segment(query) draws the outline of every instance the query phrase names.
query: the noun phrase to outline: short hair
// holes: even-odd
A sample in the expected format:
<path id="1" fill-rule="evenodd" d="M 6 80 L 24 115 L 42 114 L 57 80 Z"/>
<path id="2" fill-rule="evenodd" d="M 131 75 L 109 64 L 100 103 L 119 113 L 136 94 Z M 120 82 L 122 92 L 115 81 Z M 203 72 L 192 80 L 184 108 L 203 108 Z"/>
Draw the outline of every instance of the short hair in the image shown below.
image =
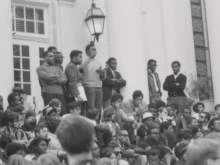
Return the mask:
<path id="1" fill-rule="evenodd" d="M 82 54 L 82 51 L 77 50 L 73 50 L 72 52 L 71 50 L 70 57 L 71 61 L 73 58 L 74 57 L 78 57 L 79 54 Z"/>
<path id="2" fill-rule="evenodd" d="M 212 126 L 214 126 L 215 121 L 219 120 L 220 122 L 220 118 L 216 117 L 215 117 L 211 119 L 208 125 L 208 128 L 212 129 Z"/>
<path id="3" fill-rule="evenodd" d="M 159 149 L 160 153 L 160 159 L 164 158 L 164 157 L 167 153 L 171 153 L 171 152 L 168 148 L 162 147 Z"/>
<path id="4" fill-rule="evenodd" d="M 156 110 L 156 106 L 154 104 L 150 104 L 149 103 L 148 108 L 155 108 Z"/>
<path id="5" fill-rule="evenodd" d="M 123 101 L 123 96 L 120 94 L 117 93 L 115 94 L 111 97 L 111 103 L 113 103 L 120 99 Z"/>
<path id="6" fill-rule="evenodd" d="M 78 102 L 73 101 L 68 104 L 69 109 L 74 109 L 78 107 L 81 107 L 81 104 Z"/>
<path id="7" fill-rule="evenodd" d="M 175 65 L 173 64 L 178 64 L 179 67 L 181 67 L 181 65 L 179 61 L 176 61 L 172 62 L 171 66 Z"/>
<path id="8" fill-rule="evenodd" d="M 45 154 L 44 154 L 40 156 L 37 160 L 37 162 L 41 163 L 39 164 L 52 165 L 60 165 L 60 162 L 57 156 L 53 154 L 47 154 L 49 153 Z"/>
<path id="9" fill-rule="evenodd" d="M 58 106 L 60 106 L 58 105 L 63 103 L 59 100 L 60 99 L 55 98 L 53 99 L 49 102 L 49 106 L 54 108 Z"/>
<path id="10" fill-rule="evenodd" d="M 121 128 L 116 130 L 116 134 L 118 135 L 123 131 L 129 132 L 124 128 Z"/>
<path id="11" fill-rule="evenodd" d="M 11 106 L 12 105 L 11 102 L 15 102 L 16 98 L 18 95 L 13 93 L 11 94 L 9 94 L 7 100 L 8 100 L 8 104 Z"/>
<path id="12" fill-rule="evenodd" d="M 205 118 L 209 120 L 207 121 L 209 121 L 211 117 L 210 113 L 206 112 L 201 112 L 207 116 Z"/>
<path id="13" fill-rule="evenodd" d="M 93 136 L 93 130 L 91 125 L 84 117 L 78 116 L 70 116 L 61 122 L 61 123 L 58 127 L 56 133 L 59 140 L 61 144 L 63 149 L 69 154 L 71 155 L 84 153 L 86 152 L 90 152 L 91 149 L 94 141 Z"/>
<path id="14" fill-rule="evenodd" d="M 148 159 L 150 155 L 154 156 L 158 155 L 158 160 L 160 156 L 160 151 L 159 150 L 155 148 L 152 148 L 146 152 L 147 157 Z"/>
<path id="15" fill-rule="evenodd" d="M 49 46 L 51 47 L 48 47 L 47 51 L 51 52 L 53 49 L 57 49 L 57 48 L 53 46 Z"/>
<path id="16" fill-rule="evenodd" d="M 170 125 L 172 125 L 170 122 L 166 121 L 164 123 L 163 121 L 160 125 L 160 133 L 163 133 L 165 129 L 168 129 Z"/>
<path id="17" fill-rule="evenodd" d="M 94 46 L 94 42 L 92 40 L 89 45 L 86 46 L 85 51 L 87 55 L 87 51 L 90 50 L 91 47 Z"/>
<path id="18" fill-rule="evenodd" d="M 184 154 L 186 153 L 188 145 L 188 143 L 184 142 L 179 142 L 181 143 L 177 144 L 174 150 L 175 154 L 178 159 L 181 159 Z"/>
<path id="19" fill-rule="evenodd" d="M 191 129 L 184 129 L 181 136 L 182 136 L 182 139 L 187 140 L 194 138 L 193 137 L 193 133 Z"/>
<path id="20" fill-rule="evenodd" d="M 189 165 L 204 165 L 206 164 L 208 159 L 210 159 L 215 158 L 219 156 L 219 150 L 220 144 L 219 140 L 209 139 L 199 139 L 190 143 L 187 150 L 186 155 L 187 159 L 186 160 L 186 164 Z"/>
<path id="21" fill-rule="evenodd" d="M 48 122 L 47 126 L 50 133 L 55 134 L 56 130 L 61 122 L 59 119 L 53 119 L 49 122 Z"/>
<path id="22" fill-rule="evenodd" d="M 160 130 L 156 127 L 152 127 L 148 129 L 147 132 L 148 137 L 150 135 L 152 130 L 155 129 Z"/>
<path id="23" fill-rule="evenodd" d="M 7 146 L 7 145 L 11 143 L 15 140 L 16 140 L 15 136 L 12 135 L 8 133 L 6 133 L 2 135 L 0 139 L 0 146 L 4 151 L 5 149 Z"/>
<path id="24" fill-rule="evenodd" d="M 188 106 L 184 106 L 182 110 L 182 114 L 186 109 L 191 111 L 191 108 Z"/>
<path id="25" fill-rule="evenodd" d="M 197 103 L 196 102 L 193 106 L 193 111 L 197 113 L 198 113 L 198 106 L 200 105 L 204 106 L 202 107 L 205 108 L 205 105 L 201 102 Z"/>
<path id="26" fill-rule="evenodd" d="M 5 111 L 4 117 L 6 126 L 7 125 L 9 125 L 9 122 L 13 123 L 14 121 L 19 119 L 19 114 L 15 112 L 11 111 L 7 111 L 6 113 Z"/>
<path id="27" fill-rule="evenodd" d="M 111 59 L 110 57 L 106 63 L 109 65 L 112 61 L 116 61 L 117 60 L 113 57 L 111 57 Z"/>
<path id="28" fill-rule="evenodd" d="M 16 154 L 12 155 L 8 158 L 8 159 L 6 163 L 8 165 L 25 165 L 25 163 L 26 165 L 25 160 L 22 155 Z"/>
<path id="29" fill-rule="evenodd" d="M 149 59 L 151 60 L 148 60 L 148 65 L 149 65 L 154 62 L 155 64 L 156 62 L 157 61 L 153 59 Z"/>
<path id="30" fill-rule="evenodd" d="M 90 108 L 87 112 L 87 117 L 90 119 L 95 119 L 97 116 L 99 112 L 99 109 L 95 108 L 91 109 Z"/>
<path id="31" fill-rule="evenodd" d="M 220 109 L 220 104 L 218 104 L 215 106 L 215 110 L 216 112 L 219 107 Z"/>
<path id="32" fill-rule="evenodd" d="M 174 111 L 175 109 L 175 105 L 166 105 L 166 109 L 167 107 L 171 107 Z"/>
<path id="33" fill-rule="evenodd" d="M 103 121 L 107 121 L 106 122 L 110 120 L 115 111 L 113 108 L 108 108 L 104 110 L 103 115 Z"/>
<path id="34" fill-rule="evenodd" d="M 42 123 L 40 123 L 34 128 L 35 136 L 37 132 L 38 133 L 39 133 L 41 129 L 42 131 L 43 128 L 47 128 L 46 123 L 45 125 L 42 121 Z"/>
<path id="35" fill-rule="evenodd" d="M 24 151 L 23 145 L 22 145 L 18 143 L 15 142 L 8 144 L 8 146 L 7 146 L 5 151 L 8 158 L 9 157 L 12 155 L 13 155 L 17 153 L 17 151 L 21 150 Z"/>
<path id="36" fill-rule="evenodd" d="M 159 109 L 161 107 L 165 107 L 166 105 L 166 103 L 162 101 L 157 101 L 156 104 L 156 109 Z"/>
<path id="37" fill-rule="evenodd" d="M 199 126 L 197 125 L 192 125 L 191 124 L 190 129 L 193 133 L 194 137 L 196 135 L 199 130 Z"/>
<path id="38" fill-rule="evenodd" d="M 142 91 L 138 90 L 136 90 L 135 92 L 134 90 L 133 96 L 133 100 L 135 100 L 137 98 L 142 96 L 142 99 L 144 97 Z"/>
<path id="39" fill-rule="evenodd" d="M 165 110 L 167 109 L 165 107 L 161 107 L 158 109 L 158 113 L 161 113 Z"/>
<path id="40" fill-rule="evenodd" d="M 51 52 L 54 53 L 51 51 L 45 51 L 43 54 L 43 58 L 47 57 L 49 52 L 50 54 Z"/>

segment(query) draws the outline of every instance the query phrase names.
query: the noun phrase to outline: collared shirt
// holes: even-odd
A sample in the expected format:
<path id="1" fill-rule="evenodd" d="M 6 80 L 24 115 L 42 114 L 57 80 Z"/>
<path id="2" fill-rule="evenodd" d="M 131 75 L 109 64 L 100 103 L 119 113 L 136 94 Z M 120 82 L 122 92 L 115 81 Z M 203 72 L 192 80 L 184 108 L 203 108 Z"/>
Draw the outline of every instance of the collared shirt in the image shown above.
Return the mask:
<path id="1" fill-rule="evenodd" d="M 182 73 L 179 72 L 175 75 L 174 73 L 174 77 L 175 79 Z"/>
<path id="2" fill-rule="evenodd" d="M 111 71 L 113 75 L 114 79 L 116 78 L 115 71 L 113 70 L 109 67 L 109 68 Z"/>
<path id="3" fill-rule="evenodd" d="M 154 83 L 156 91 L 158 92 L 159 90 L 156 80 L 155 74 L 153 73 L 152 72 L 150 69 L 148 69 L 154 80 Z"/>

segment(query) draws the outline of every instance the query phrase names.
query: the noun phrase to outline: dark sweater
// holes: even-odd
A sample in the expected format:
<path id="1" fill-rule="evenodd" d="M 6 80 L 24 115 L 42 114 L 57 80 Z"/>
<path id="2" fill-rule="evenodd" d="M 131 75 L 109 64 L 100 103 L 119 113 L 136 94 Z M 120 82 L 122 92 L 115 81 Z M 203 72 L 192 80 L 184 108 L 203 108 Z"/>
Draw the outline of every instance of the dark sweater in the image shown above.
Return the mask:
<path id="1" fill-rule="evenodd" d="M 179 74 L 179 75 L 175 80 L 174 75 L 167 76 L 167 77 L 163 85 L 163 89 L 167 91 L 168 91 L 169 98 L 170 97 L 185 96 L 185 93 L 183 92 L 185 88 L 186 84 L 187 78 L 185 75 L 181 74 Z M 181 84 L 178 86 L 175 84 L 177 83 Z"/>

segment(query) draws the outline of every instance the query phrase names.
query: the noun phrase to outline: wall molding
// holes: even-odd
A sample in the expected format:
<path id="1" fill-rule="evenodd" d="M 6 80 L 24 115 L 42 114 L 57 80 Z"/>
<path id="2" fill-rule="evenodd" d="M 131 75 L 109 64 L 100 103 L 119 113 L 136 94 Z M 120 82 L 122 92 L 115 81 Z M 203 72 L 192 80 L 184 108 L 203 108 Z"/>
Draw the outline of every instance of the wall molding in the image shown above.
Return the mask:
<path id="1" fill-rule="evenodd" d="M 75 1 L 77 0 L 58 0 L 59 5 L 66 7 L 73 7 L 75 5 Z"/>

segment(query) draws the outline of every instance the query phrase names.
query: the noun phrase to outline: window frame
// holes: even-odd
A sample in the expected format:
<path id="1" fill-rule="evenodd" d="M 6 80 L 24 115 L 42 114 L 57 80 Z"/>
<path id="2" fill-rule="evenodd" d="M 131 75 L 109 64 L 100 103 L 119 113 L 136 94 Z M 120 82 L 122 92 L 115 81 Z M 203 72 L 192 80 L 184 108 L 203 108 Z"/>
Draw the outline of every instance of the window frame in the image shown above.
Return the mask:
<path id="1" fill-rule="evenodd" d="M 13 26 L 14 23 L 14 31 L 12 27 L 11 26 L 12 32 L 14 35 L 15 36 L 30 37 L 39 38 L 48 39 L 49 37 L 49 19 L 49 15 L 48 7 L 44 6 L 35 5 L 19 3 L 12 3 L 11 5 L 11 9 L 13 6 L 13 11 L 14 17 L 13 19 L 13 15 L 11 17 L 11 21 L 14 19 L 12 26 Z M 15 6 L 19 7 L 23 7 L 24 9 L 24 18 L 18 19 L 19 20 L 24 20 L 24 24 L 25 28 L 24 27 L 25 32 L 22 32 L 16 31 L 16 19 Z M 29 21 L 34 22 L 35 33 L 32 33 L 26 32 L 26 22 Z M 26 8 L 33 8 L 34 10 L 34 20 L 30 20 L 26 19 Z M 44 21 L 39 21 L 35 19 L 36 17 L 36 9 L 44 10 L 43 11 L 43 13 Z M 43 22 L 44 24 L 44 34 L 37 34 L 37 22 Z"/>

